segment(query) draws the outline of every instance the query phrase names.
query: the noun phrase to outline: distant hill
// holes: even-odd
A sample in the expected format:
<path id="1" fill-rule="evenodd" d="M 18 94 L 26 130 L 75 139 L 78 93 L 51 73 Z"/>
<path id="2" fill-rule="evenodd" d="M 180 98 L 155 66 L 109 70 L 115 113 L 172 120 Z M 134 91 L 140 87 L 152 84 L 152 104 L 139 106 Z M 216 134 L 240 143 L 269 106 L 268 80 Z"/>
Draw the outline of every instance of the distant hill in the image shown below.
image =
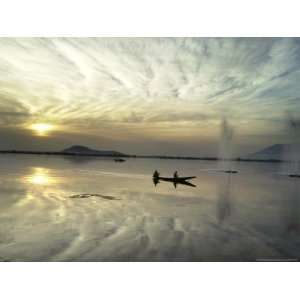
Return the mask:
<path id="1" fill-rule="evenodd" d="M 289 144 L 274 144 L 274 145 L 267 147 L 259 151 L 248 156 L 247 158 L 251 159 L 264 160 L 280 160 L 284 159 L 284 153 L 288 153 L 291 149 L 292 146 Z"/>
<path id="2" fill-rule="evenodd" d="M 112 156 L 127 156 L 124 154 L 116 151 L 106 150 L 97 150 L 89 148 L 85 146 L 78 145 L 74 145 L 70 147 L 63 150 L 62 152 L 65 153 L 79 154 L 84 155 L 84 154 L 91 155 L 95 155 Z"/>

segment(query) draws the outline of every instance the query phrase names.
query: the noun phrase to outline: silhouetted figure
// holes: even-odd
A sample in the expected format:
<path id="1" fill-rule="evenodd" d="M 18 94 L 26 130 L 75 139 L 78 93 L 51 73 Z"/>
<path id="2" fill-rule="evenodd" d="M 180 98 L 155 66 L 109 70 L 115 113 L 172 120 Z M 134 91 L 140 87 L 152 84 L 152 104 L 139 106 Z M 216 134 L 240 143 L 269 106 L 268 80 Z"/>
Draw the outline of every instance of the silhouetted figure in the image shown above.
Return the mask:
<path id="1" fill-rule="evenodd" d="M 159 178 L 158 177 L 154 177 L 153 175 L 153 179 L 152 177 L 154 185 L 156 186 L 159 182 Z"/>
<path id="2" fill-rule="evenodd" d="M 179 172 L 175 171 L 173 176 L 175 177 L 173 178 L 178 178 L 178 173 Z"/>
<path id="3" fill-rule="evenodd" d="M 159 174 L 160 175 L 158 171 L 156 169 L 153 174 L 154 179 L 155 178 L 159 178 Z"/>

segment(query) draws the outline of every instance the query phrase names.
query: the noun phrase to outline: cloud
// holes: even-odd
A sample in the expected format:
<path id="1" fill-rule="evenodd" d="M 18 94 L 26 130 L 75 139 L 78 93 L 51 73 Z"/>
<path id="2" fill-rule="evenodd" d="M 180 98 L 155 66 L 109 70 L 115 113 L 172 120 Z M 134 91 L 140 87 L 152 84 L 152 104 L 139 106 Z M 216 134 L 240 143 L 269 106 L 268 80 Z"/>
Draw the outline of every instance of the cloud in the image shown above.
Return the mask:
<path id="1" fill-rule="evenodd" d="M 30 115 L 26 108 L 21 102 L 16 99 L 11 98 L 8 96 L 0 93 L 0 125 L 5 126 L 10 126 L 20 124 L 22 124 Z"/>
<path id="2" fill-rule="evenodd" d="M 116 135 L 121 126 L 125 132 L 132 132 L 132 126 L 139 132 L 152 126 L 170 126 L 168 133 L 178 126 L 188 130 L 192 125 L 204 128 L 214 136 L 216 125 L 225 114 L 237 126 L 246 121 L 253 125 L 252 136 L 272 130 L 271 120 L 282 122 L 284 116 L 283 111 L 292 110 L 296 115 L 300 113 L 300 105 L 297 97 L 300 93 L 300 42 L 299 38 L 127 38 L 0 38 L 0 118 L 2 127 L 6 124 L 17 125 L 34 121 L 45 120 L 64 125 L 67 132 L 84 127 L 94 134 L 105 134 L 104 128 L 108 137 Z M 260 127 L 254 124 L 259 119 Z M 152 138 L 158 133 L 154 131 Z"/>
<path id="3" fill-rule="evenodd" d="M 182 111 L 184 112 L 176 111 L 177 112 L 172 111 L 168 113 L 158 113 L 154 116 L 147 119 L 147 122 L 175 122 L 182 122 L 180 121 L 187 122 L 194 122 L 205 121 L 212 117 L 206 114 L 205 113 L 188 111 L 188 112 Z"/>

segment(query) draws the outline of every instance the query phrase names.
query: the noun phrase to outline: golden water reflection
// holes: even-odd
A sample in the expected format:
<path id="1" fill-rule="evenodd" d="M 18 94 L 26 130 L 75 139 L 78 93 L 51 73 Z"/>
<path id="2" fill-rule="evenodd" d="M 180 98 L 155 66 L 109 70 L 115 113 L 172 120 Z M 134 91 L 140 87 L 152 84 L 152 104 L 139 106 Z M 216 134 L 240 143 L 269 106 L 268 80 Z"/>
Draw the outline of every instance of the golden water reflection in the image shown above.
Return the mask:
<path id="1" fill-rule="evenodd" d="M 34 167 L 36 168 L 32 168 L 32 173 L 24 178 L 27 184 L 28 183 L 35 185 L 48 185 L 52 184 L 56 182 L 55 178 L 52 175 L 51 177 L 50 171 L 49 169 L 38 167 Z"/>

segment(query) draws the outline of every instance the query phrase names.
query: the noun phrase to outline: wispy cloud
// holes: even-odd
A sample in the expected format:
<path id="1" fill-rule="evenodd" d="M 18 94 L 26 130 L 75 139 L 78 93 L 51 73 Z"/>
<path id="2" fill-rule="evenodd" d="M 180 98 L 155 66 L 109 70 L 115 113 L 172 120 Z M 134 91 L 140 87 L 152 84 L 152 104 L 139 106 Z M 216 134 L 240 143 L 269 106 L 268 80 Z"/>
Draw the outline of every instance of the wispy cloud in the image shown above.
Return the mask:
<path id="1" fill-rule="evenodd" d="M 112 131 L 127 126 L 129 131 L 135 126 L 136 132 L 153 126 L 170 124 L 170 130 L 177 124 L 189 128 L 194 124 L 193 134 L 197 134 L 196 128 L 202 125 L 213 134 L 215 125 L 224 114 L 228 116 L 242 129 L 241 122 L 249 122 L 254 125 L 252 135 L 260 134 L 256 130 L 272 133 L 273 127 L 269 125 L 272 120 L 281 120 L 284 116 L 282 111 L 291 110 L 296 114 L 300 114 L 300 105 L 298 99 L 300 92 L 300 40 L 296 38 L 150 38 L 1 38 L 0 42 L 0 113 L 1 124 L 16 124 L 30 122 L 37 120 L 47 120 L 65 125 L 70 128 L 83 126 L 96 134 L 106 127 L 108 136 L 113 135 Z M 259 120 L 260 126 L 253 124 Z"/>

